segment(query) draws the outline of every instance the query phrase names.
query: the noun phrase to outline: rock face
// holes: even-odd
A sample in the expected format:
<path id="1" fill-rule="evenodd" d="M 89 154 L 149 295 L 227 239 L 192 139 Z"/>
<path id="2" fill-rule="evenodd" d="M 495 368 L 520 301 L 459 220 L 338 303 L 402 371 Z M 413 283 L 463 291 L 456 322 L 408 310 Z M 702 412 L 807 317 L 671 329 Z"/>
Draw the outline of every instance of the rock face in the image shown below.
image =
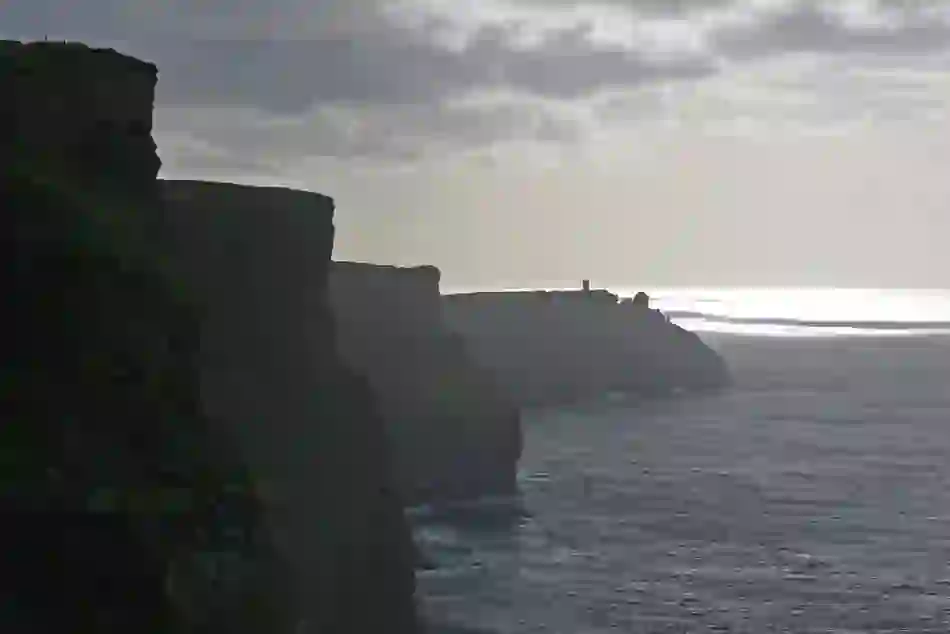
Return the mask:
<path id="1" fill-rule="evenodd" d="M 522 441 L 517 408 L 507 400 L 490 375 L 475 365 L 462 339 L 444 326 L 439 288 L 440 271 L 430 266 L 407 268 L 348 262 L 333 262 L 328 293 L 337 324 L 337 343 L 344 360 L 368 379 L 381 406 L 393 450 L 394 461 L 404 499 L 410 504 L 461 499 L 490 495 L 510 495 L 516 491 L 516 472 Z"/>
<path id="2" fill-rule="evenodd" d="M 44 173 L 68 174 L 82 181 L 84 188 L 96 185 L 111 192 L 144 193 L 153 187 L 161 164 L 151 135 L 153 101 L 158 69 L 152 64 L 105 49 L 93 49 L 82 44 L 34 43 L 27 45 L 11 41 L 0 41 L 3 86 L 17 89 L 6 91 L 0 110 L 3 115 L 4 147 L 16 149 L 19 160 L 42 161 Z"/>
<path id="3" fill-rule="evenodd" d="M 620 301 L 618 297 L 606 291 L 540 291 L 448 295 L 443 298 L 443 313 L 449 326 L 464 336 L 478 363 L 494 372 L 516 400 L 524 406 L 562 402 L 617 391 L 653 395 L 670 393 L 677 390 L 698 390 L 716 388 L 729 384 L 729 373 L 722 359 L 694 334 L 668 322 L 662 314 L 648 308 L 648 298 Z"/>
<path id="4" fill-rule="evenodd" d="M 289 236 L 284 249 L 274 248 L 278 233 L 303 217 L 267 207 L 251 227 L 249 214 L 239 214 L 241 239 L 210 233 L 202 215 L 186 241 L 163 211 L 156 175 L 160 164 L 151 135 L 155 66 L 115 53 L 74 44 L 0 42 L 0 247 L 4 362 L 0 372 L 0 496 L 3 530 L 0 630 L 24 632 L 291 632 L 304 606 L 316 632 L 410 632 L 415 626 L 407 530 L 387 488 L 383 436 L 365 385 L 333 359 L 331 322 L 322 297 L 332 240 L 329 202 L 310 203 L 316 235 L 304 248 Z M 235 388 L 234 401 L 268 426 L 257 453 L 238 442 L 253 422 L 235 426 L 220 390 Z M 272 484 L 293 522 L 279 522 L 274 502 L 263 513 L 260 491 Z M 277 532 L 293 547 L 308 527 L 311 547 L 292 567 Z M 286 469 L 272 467 L 274 452 L 288 449 Z M 240 301 L 228 293 L 243 291 L 239 279 L 249 280 L 251 294 Z M 220 575 L 203 566 L 208 555 L 215 558 Z M 314 263 L 303 280 L 293 266 Z M 301 348 L 317 354 L 318 362 L 304 362 Z M 232 365 L 206 367 L 209 345 L 214 361 Z M 227 377 L 214 384 L 206 376 L 218 370 Z M 263 383 L 248 394 L 248 375 Z M 236 351 L 224 349 L 234 333 Z M 254 235 L 265 245 L 255 252 Z"/>
<path id="5" fill-rule="evenodd" d="M 4 531 L 4 577 L 15 585 L 2 587 L 23 610 L 0 614 L 2 630 L 120 632 L 184 629 L 190 621 L 165 589 L 171 566 L 203 550 L 229 550 L 249 557 L 255 522 L 234 519 L 237 541 L 224 537 L 212 509 L 253 505 L 252 496 L 237 494 L 240 504 L 228 502 L 228 488 L 247 491 L 247 475 L 225 443 L 215 441 L 210 424 L 200 415 L 192 356 L 197 349 L 197 321 L 166 268 L 154 178 L 160 164 L 151 137 L 151 106 L 157 75 L 155 66 L 112 52 L 75 45 L 0 43 L 0 200 L 3 265 L 0 269 L 4 306 L 0 477 Z"/>
<path id="6" fill-rule="evenodd" d="M 344 367 L 336 351 L 334 319 L 327 302 L 327 278 L 333 242 L 333 200 L 319 194 L 281 189 L 188 181 L 162 181 L 167 216 L 177 248 L 176 259 L 203 314 L 200 361 L 203 404 L 208 415 L 233 429 L 253 469 L 267 489 L 272 527 L 286 556 L 294 562 L 297 584 L 315 632 L 416 632 L 411 542 L 401 503 L 392 487 L 385 431 L 367 382 Z"/>

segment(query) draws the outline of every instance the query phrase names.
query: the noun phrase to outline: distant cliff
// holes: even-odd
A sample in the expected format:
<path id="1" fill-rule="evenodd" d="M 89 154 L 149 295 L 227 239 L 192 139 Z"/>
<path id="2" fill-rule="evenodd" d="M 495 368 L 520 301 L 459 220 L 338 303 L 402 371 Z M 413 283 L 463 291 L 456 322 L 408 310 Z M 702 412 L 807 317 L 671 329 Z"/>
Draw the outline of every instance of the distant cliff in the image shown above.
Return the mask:
<path id="1" fill-rule="evenodd" d="M 724 386 L 730 382 L 729 372 L 722 359 L 694 334 L 668 322 L 662 314 L 644 305 L 644 295 L 637 301 L 623 300 L 606 291 L 538 291 L 448 295 L 443 298 L 443 313 L 449 326 L 464 336 L 478 363 L 492 370 L 518 402 L 525 405 L 544 404 L 594 396 L 612 391 L 630 392 L 647 395 L 667 394 L 679 390 L 702 390 Z"/>
<path id="2" fill-rule="evenodd" d="M 518 409 L 506 398 L 492 376 L 475 365 L 462 339 L 448 330 L 443 322 L 438 269 L 430 266 L 406 268 L 347 262 L 334 262 L 330 273 L 329 298 L 338 326 L 338 347 L 344 359 L 368 379 L 378 399 L 389 432 L 397 475 L 406 502 L 413 503 L 513 493 L 516 489 L 516 469 L 522 446 Z"/>
<path id="3" fill-rule="evenodd" d="M 192 181 L 161 181 L 166 212 L 177 249 L 176 261 L 203 314 L 200 361 L 203 404 L 209 416 L 224 422 L 237 433 L 239 443 L 266 489 L 276 531 L 282 535 L 282 551 L 295 563 L 301 602 L 312 607 L 310 616 L 316 632 L 381 632 L 406 633 L 415 631 L 411 537 L 390 478 L 388 449 L 378 405 L 365 381 L 342 364 L 335 347 L 336 326 L 327 301 L 328 270 L 333 243 L 333 201 L 325 196 L 304 191 Z"/>

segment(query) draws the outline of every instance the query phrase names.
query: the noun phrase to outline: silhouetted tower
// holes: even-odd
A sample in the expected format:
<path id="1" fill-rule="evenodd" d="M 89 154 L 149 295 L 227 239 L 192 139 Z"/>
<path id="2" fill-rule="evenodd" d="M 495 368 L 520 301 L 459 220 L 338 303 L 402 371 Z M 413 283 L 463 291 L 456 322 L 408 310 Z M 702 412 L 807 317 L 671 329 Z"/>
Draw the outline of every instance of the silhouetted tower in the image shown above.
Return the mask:
<path id="1" fill-rule="evenodd" d="M 582 281 L 582 287 L 584 292 L 586 293 L 590 293 L 590 280 L 586 279 Z"/>

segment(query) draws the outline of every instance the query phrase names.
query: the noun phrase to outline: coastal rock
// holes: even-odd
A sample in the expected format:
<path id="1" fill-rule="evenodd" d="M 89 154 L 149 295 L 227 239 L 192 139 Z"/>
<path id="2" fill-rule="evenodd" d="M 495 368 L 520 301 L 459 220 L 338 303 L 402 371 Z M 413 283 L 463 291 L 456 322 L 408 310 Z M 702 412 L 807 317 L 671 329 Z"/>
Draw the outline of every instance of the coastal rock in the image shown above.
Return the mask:
<path id="1" fill-rule="evenodd" d="M 521 405 L 542 405 L 586 398 L 612 392 L 624 392 L 651 395 L 667 394 L 682 390 L 705 390 L 726 386 L 730 380 L 728 369 L 722 359 L 693 333 L 672 324 L 659 312 L 648 308 L 649 298 L 644 294 L 635 300 L 624 300 L 604 290 L 476 293 L 449 295 L 443 297 L 443 312 L 448 326 L 464 337 L 478 364 L 494 372 L 513 398 Z"/>
<path id="2" fill-rule="evenodd" d="M 193 354 L 197 349 L 198 321 L 167 268 L 155 178 L 160 163 L 151 138 L 152 99 L 157 79 L 156 66 L 110 51 L 73 44 L 1 42 L 0 51 L 0 198 L 3 265 L 0 270 L 4 301 L 0 481 L 4 531 L 4 597 L 21 608 L 0 613 L 3 631 L 87 631 L 92 632 L 177 631 L 190 621 L 165 587 L 173 563 L 203 550 L 232 550 L 250 558 L 256 516 L 234 517 L 237 540 L 225 537 L 213 515 L 215 508 L 235 509 L 229 490 L 247 490 L 247 474 L 227 443 L 216 440 L 209 422 L 200 414 Z M 238 503 L 253 508 L 251 494 Z"/>
<path id="3" fill-rule="evenodd" d="M 165 211 L 156 176 L 160 163 L 150 131 L 157 67 L 114 52 L 73 44 L 0 42 L 0 237 L 0 285 L 4 296 L 3 365 L 0 376 L 0 499 L 4 533 L 1 630 L 29 632 L 291 632 L 304 611 L 317 632 L 416 632 L 407 528 L 388 482 L 384 436 L 366 383 L 337 362 L 324 292 L 332 239 L 331 209 L 323 198 L 315 207 L 312 241 L 276 248 L 273 241 L 299 216 L 265 207 L 253 224 L 246 213 L 234 239 L 207 230 L 203 215 L 189 238 Z M 252 445 L 228 414 L 245 405 L 265 430 Z M 271 468 L 275 452 L 287 448 L 285 469 Z M 239 279 L 249 279 L 252 292 L 240 301 L 227 293 L 244 291 Z M 236 389 L 230 407 L 219 385 Z M 314 263 L 303 280 L 294 266 Z M 207 367 L 209 344 L 214 359 L 228 365 Z M 223 381 L 209 384 L 208 374 L 220 371 Z M 321 361 L 306 363 L 302 348 Z M 259 252 L 252 238 L 263 237 Z"/>
<path id="4" fill-rule="evenodd" d="M 140 194 L 152 190 L 161 165 L 152 136 L 152 108 L 157 78 L 157 66 L 109 49 L 92 48 L 80 43 L 69 43 L 0 41 L 0 79 L 5 89 L 0 111 L 3 129 L 3 147 L 22 164 L 42 165 L 42 174 L 66 176 L 81 180 L 85 189 L 95 186 L 111 193 Z"/>
<path id="5" fill-rule="evenodd" d="M 438 269 L 431 266 L 399 267 L 349 262 L 333 262 L 329 286 L 330 303 L 337 322 L 337 345 L 344 360 L 367 378 L 381 406 L 393 450 L 394 466 L 404 498 L 410 505 L 494 495 L 512 495 L 516 490 L 516 471 L 522 443 L 518 409 L 508 400 L 491 375 L 475 365 L 462 338 L 448 330 L 443 322 Z"/>
<path id="6" fill-rule="evenodd" d="M 309 608 L 306 615 L 314 632 L 414 632 L 418 628 L 414 608 L 413 551 L 408 527 L 391 480 L 388 447 L 379 407 L 366 381 L 344 366 L 335 348 L 336 325 L 326 297 L 334 232 L 332 199 L 319 194 L 285 189 L 192 181 L 161 181 L 167 217 L 176 246 L 175 261 L 203 315 L 200 356 L 202 404 L 207 415 L 233 431 L 265 494 L 272 530 L 286 559 L 292 564 L 301 603 Z"/>

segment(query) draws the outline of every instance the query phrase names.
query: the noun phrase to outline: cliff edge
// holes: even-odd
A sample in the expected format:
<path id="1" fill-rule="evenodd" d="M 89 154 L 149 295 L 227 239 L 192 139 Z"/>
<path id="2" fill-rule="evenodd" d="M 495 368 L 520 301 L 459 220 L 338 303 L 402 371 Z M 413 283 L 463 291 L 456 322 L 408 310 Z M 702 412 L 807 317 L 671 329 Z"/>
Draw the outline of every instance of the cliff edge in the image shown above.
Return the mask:
<path id="1" fill-rule="evenodd" d="M 0 613 L 3 631 L 180 631 L 217 618 L 215 604 L 190 611 L 182 588 L 210 587 L 210 579 L 200 574 L 175 574 L 203 552 L 228 552 L 248 563 L 269 557 L 253 544 L 259 527 L 249 477 L 234 449 L 220 439 L 200 411 L 193 354 L 197 349 L 198 320 L 168 269 L 155 181 L 160 162 L 151 135 L 156 66 L 110 51 L 73 44 L 1 42 L 0 51 L 0 224 L 4 314 L 0 444 L 0 494 L 4 525 L 3 595 L 19 608 Z M 273 603 L 263 595 L 232 598 L 229 607 L 236 620 L 274 622 Z M 231 532 L 216 517 L 216 508 L 228 516 Z M 179 583 L 176 592 L 168 589 L 173 577 Z"/>
<path id="2" fill-rule="evenodd" d="M 646 395 L 669 394 L 678 391 L 715 389 L 729 384 L 730 376 L 724 361 L 693 333 L 680 328 L 644 303 L 642 295 L 637 301 L 623 300 L 611 293 L 602 291 L 554 291 L 478 293 L 449 295 L 443 297 L 443 313 L 449 326 L 464 337 L 479 364 L 493 371 L 515 400 L 522 405 L 541 405 L 591 397 L 610 392 L 625 392 Z"/>
<path id="3" fill-rule="evenodd" d="M 494 381 L 493 377 L 475 364 L 462 338 L 448 330 L 443 320 L 438 269 L 431 266 L 399 267 L 349 262 L 334 262 L 330 270 L 329 299 L 337 324 L 337 345 L 345 362 L 367 378 L 381 406 L 393 451 L 394 467 L 403 496 L 408 505 L 495 495 L 510 495 L 516 492 L 516 473 L 522 442 L 518 410 Z"/>
<path id="4" fill-rule="evenodd" d="M 345 367 L 335 349 L 336 324 L 327 299 L 330 260 L 333 244 L 333 200 L 320 194 L 276 188 L 193 181 L 161 181 L 166 216 L 175 247 L 175 262 L 202 314 L 200 368 L 203 411 L 233 431 L 265 494 L 269 520 L 282 553 L 293 565 L 300 602 L 310 608 L 307 615 L 315 632 L 416 632 L 412 541 L 390 473 L 389 450 L 376 400 L 365 380 Z"/>
<path id="5" fill-rule="evenodd" d="M 333 351 L 331 319 L 322 294 L 332 243 L 331 208 L 324 197 L 310 203 L 317 239 L 302 250 L 274 248 L 274 236 L 304 214 L 273 212 L 244 219 L 242 239 L 225 240 L 225 255 L 202 260 L 220 241 L 201 224 L 185 237 L 167 212 L 156 176 L 160 163 L 151 135 L 156 66 L 117 53 L 76 44 L 0 42 L 0 223 L 5 355 L 0 384 L 0 505 L 3 530 L 0 630 L 32 632 L 292 632 L 302 616 L 319 632 L 416 632 L 407 529 L 388 482 L 383 433 L 365 382 L 343 368 Z M 214 392 L 207 375 L 220 370 L 236 401 L 268 432 L 258 453 L 228 416 L 230 396 Z M 272 300 L 281 308 L 302 308 L 318 327 L 301 332 L 304 316 L 267 312 L 260 302 Z M 211 274 L 229 290 L 245 291 L 233 279 L 251 279 L 251 291 L 240 301 L 208 285 Z M 208 368 L 208 347 L 220 346 L 227 365 Z M 316 379 L 303 379 L 312 368 L 300 347 L 320 358 Z M 284 277 L 275 282 L 283 298 L 261 281 L 276 268 Z M 316 264 L 312 279 L 294 275 L 297 263 Z M 273 468 L 274 452 L 287 449 L 285 469 Z M 249 385 L 247 377 L 261 378 L 264 386 Z"/>

